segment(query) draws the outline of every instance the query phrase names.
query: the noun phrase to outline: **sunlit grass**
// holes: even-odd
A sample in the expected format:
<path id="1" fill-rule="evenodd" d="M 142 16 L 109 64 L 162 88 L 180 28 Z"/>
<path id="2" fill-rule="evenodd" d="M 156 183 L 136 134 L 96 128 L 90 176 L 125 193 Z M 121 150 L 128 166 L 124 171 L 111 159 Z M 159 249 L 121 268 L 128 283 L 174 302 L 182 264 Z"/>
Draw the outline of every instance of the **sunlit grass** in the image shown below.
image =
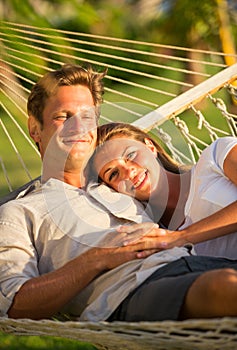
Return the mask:
<path id="1" fill-rule="evenodd" d="M 62 349 L 71 350 L 96 350 L 96 347 L 88 343 L 80 342 L 75 340 L 56 337 L 44 336 L 19 336 L 7 334 L 0 332 L 0 349 L 17 350 L 31 350 L 29 349 L 36 350 L 58 350 Z"/>

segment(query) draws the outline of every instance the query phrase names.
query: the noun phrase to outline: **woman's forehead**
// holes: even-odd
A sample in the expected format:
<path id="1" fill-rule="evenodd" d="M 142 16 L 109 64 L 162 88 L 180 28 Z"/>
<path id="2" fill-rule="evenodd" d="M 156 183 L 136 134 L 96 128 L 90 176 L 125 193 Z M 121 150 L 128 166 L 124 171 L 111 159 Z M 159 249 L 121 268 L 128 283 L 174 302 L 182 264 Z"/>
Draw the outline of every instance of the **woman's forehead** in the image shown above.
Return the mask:
<path id="1" fill-rule="evenodd" d="M 103 167 L 104 165 L 114 161 L 122 158 L 128 154 L 126 153 L 133 151 L 146 148 L 145 144 L 141 142 L 131 139 L 124 137 L 115 137 L 117 138 L 112 138 L 104 143 L 102 147 L 101 145 L 97 150 L 97 153 L 95 157 L 95 161 L 97 166 Z"/>
<path id="2" fill-rule="evenodd" d="M 106 154 L 107 153 L 113 153 L 114 155 L 117 154 L 120 156 L 122 154 L 128 149 L 131 147 L 135 147 L 138 148 L 146 146 L 142 143 L 133 139 L 132 139 L 125 137 L 114 137 L 104 143 L 100 148 L 100 151 Z"/>

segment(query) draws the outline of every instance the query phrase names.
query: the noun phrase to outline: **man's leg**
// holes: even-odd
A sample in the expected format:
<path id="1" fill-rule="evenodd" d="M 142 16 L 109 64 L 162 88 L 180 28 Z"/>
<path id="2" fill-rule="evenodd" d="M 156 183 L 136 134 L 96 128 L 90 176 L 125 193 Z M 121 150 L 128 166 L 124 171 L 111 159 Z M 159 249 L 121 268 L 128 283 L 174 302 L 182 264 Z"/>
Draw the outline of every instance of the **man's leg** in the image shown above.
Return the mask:
<path id="1" fill-rule="evenodd" d="M 222 317 L 223 316 L 237 316 L 237 271 L 230 268 L 226 268 L 205 272 L 199 276 L 190 287 L 187 293 L 181 310 L 180 319 L 195 318 Z"/>

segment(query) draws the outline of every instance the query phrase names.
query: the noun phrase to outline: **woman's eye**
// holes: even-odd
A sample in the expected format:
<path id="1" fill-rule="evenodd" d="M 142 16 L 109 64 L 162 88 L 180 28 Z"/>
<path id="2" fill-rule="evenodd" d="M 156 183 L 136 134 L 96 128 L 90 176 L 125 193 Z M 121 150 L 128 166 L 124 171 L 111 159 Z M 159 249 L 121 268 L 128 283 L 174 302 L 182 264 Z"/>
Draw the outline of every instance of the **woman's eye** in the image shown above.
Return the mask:
<path id="1" fill-rule="evenodd" d="M 126 155 L 127 160 L 133 160 L 136 156 L 136 152 L 134 151 L 130 152 Z"/>
<path id="2" fill-rule="evenodd" d="M 115 177 L 118 175 L 118 170 L 115 170 L 111 172 L 109 176 L 109 181 L 112 181 L 114 178 Z"/>

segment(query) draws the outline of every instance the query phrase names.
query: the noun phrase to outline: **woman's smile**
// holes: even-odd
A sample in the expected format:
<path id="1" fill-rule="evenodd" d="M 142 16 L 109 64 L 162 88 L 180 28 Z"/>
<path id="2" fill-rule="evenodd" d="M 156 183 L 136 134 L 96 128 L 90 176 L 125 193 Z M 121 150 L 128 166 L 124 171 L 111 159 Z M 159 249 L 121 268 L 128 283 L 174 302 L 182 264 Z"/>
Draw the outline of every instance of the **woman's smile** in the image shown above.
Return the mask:
<path id="1" fill-rule="evenodd" d="M 146 181 L 147 181 L 147 170 L 144 169 L 144 171 L 142 171 L 138 176 L 137 175 L 133 181 L 133 189 L 141 189 Z"/>

